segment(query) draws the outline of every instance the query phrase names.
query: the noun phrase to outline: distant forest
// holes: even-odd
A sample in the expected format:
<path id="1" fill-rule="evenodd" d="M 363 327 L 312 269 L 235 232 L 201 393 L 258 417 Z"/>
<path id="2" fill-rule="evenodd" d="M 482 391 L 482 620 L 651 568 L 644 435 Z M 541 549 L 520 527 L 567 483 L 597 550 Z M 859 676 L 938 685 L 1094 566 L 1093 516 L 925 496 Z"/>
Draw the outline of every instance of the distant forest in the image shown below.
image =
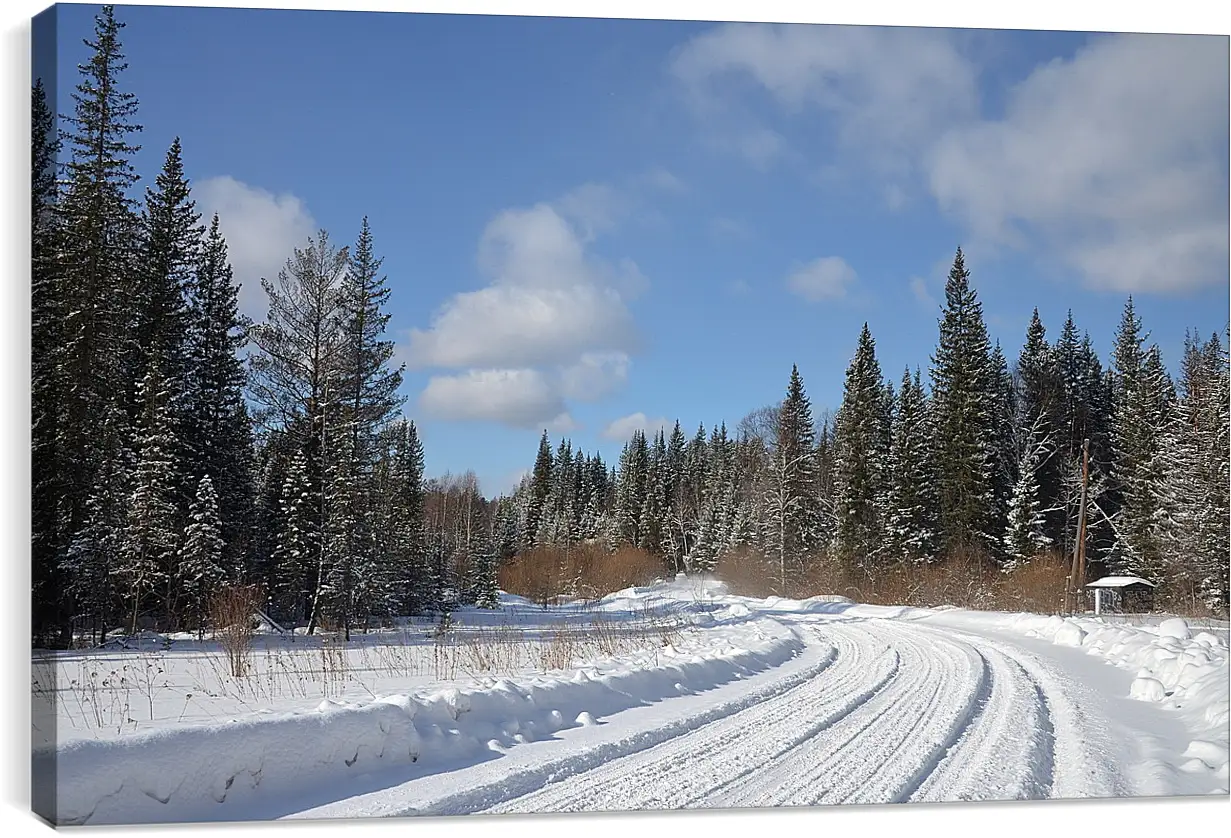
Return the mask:
<path id="1" fill-rule="evenodd" d="M 1085 452 L 1085 550 L 1091 579 L 1108 572 L 1150 578 L 1174 606 L 1226 612 L 1228 592 L 1229 470 L 1228 353 L 1219 335 L 1189 335 L 1178 379 L 1172 380 L 1129 298 L 1106 365 L 1070 316 L 1050 343 L 1036 311 L 1015 364 L 991 342 L 960 249 L 949 276 L 935 355 L 894 382 L 883 375 L 867 325 L 860 333 L 837 414 L 815 421 L 799 370 L 792 369 L 782 402 L 752 412 L 735 426 L 635 433 L 614 464 L 543 434 L 533 469 L 511 495 L 485 500 L 472 473 L 426 481 L 417 427 L 402 415 L 401 374 L 385 332 L 390 289 L 367 218 L 359 221 L 354 242 L 340 247 L 323 230 L 290 255 L 277 278 L 262 280 L 269 312 L 261 324 L 242 317 L 218 217 L 203 219 L 195 208 L 178 138 L 154 182 L 138 195 L 136 98 L 124 90 L 120 23 L 109 5 L 98 15 L 69 113 L 55 119 L 40 81 L 32 97 L 32 497 L 33 643 L 47 648 L 98 641 L 110 630 L 203 631 L 218 596 L 241 588 L 254 593 L 269 617 L 287 624 L 349 632 L 397 616 L 447 613 L 462 604 L 495 607 L 498 585 L 539 597 L 593 595 L 598 566 L 612 557 L 641 573 L 709 573 L 734 564 L 763 578 L 767 591 L 794 595 L 811 591 L 828 572 L 853 583 L 979 564 L 1010 579 L 1043 558 L 1069 557 L 1078 539 Z M 610 585 L 633 579 L 609 572 Z"/>

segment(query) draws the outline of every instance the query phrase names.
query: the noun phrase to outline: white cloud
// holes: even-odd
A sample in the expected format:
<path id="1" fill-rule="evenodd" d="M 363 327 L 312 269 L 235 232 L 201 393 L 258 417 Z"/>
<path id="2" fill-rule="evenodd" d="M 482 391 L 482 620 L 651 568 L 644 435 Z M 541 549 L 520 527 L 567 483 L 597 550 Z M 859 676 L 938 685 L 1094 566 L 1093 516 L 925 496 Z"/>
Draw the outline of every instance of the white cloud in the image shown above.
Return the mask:
<path id="1" fill-rule="evenodd" d="M 630 352 L 635 346 L 635 328 L 625 302 L 628 292 L 645 282 L 632 261 L 613 266 L 586 253 L 584 245 L 571 225 L 553 207 L 542 204 L 529 209 L 504 211 L 489 224 L 480 242 L 479 265 L 492 281 L 488 287 L 454 296 L 436 315 L 429 330 L 412 330 L 407 355 L 412 367 L 461 367 L 518 366 L 569 363 L 586 351 Z"/>
<path id="2" fill-rule="evenodd" d="M 693 38 L 676 51 L 670 69 L 675 78 L 683 83 L 695 108 L 711 122 L 729 111 L 748 82 L 768 93 L 790 115 L 815 107 L 838 118 L 837 140 L 846 148 L 856 150 L 884 170 L 898 173 L 909 167 L 914 149 L 922 138 L 933 137 L 954 120 L 974 113 L 977 106 L 976 69 L 955 47 L 951 33 L 938 29 L 809 25 L 721 24 Z M 739 116 L 747 137 L 760 137 L 751 147 L 762 164 L 781 151 L 781 137 L 765 127 L 747 130 L 750 114 L 744 109 Z"/>
<path id="3" fill-rule="evenodd" d="M 560 372 L 560 391 L 565 398 L 588 402 L 596 401 L 623 386 L 627 380 L 630 360 L 627 354 L 619 352 L 585 353 L 576 362 L 565 367 Z"/>
<path id="4" fill-rule="evenodd" d="M 575 224 L 582 232 L 582 238 L 586 243 L 593 241 L 598 234 L 612 230 L 632 209 L 631 199 L 608 184 L 591 182 L 582 185 L 570 191 L 556 201 L 554 205 L 562 216 Z"/>
<path id="5" fill-rule="evenodd" d="M 290 194 L 277 194 L 243 183 L 229 176 L 219 176 L 198 181 L 193 184 L 193 196 L 206 223 L 213 214 L 218 213 L 220 229 L 227 242 L 230 261 L 236 281 L 240 284 L 239 304 L 241 312 L 259 321 L 265 318 L 267 302 L 259 281 L 263 277 L 274 279 L 296 247 L 302 247 L 316 231 L 316 223 L 300 199 Z"/>
<path id="6" fill-rule="evenodd" d="M 931 188 L 940 206 L 962 219 L 976 235 L 996 244 L 1033 247 L 1054 252 L 1094 287 L 1125 291 L 1179 291 L 1205 284 L 1225 283 L 1228 252 L 1227 179 L 1227 38 L 1208 36 L 1118 35 L 1099 38 L 1068 60 L 1045 63 L 1010 92 L 1003 119 L 974 122 L 948 133 L 929 156 Z"/>
<path id="7" fill-rule="evenodd" d="M 637 412 L 626 416 L 618 418 L 609 423 L 601 434 L 606 438 L 615 441 L 623 442 L 629 440 L 638 429 L 650 435 L 671 425 L 670 421 L 662 417 L 650 419 L 642 412 Z"/>
<path id="8" fill-rule="evenodd" d="M 786 283 L 789 290 L 798 296 L 811 302 L 843 298 L 857 279 L 856 271 L 839 256 L 819 258 L 796 268 L 787 278 Z"/>
<path id="9" fill-rule="evenodd" d="M 495 421 L 521 428 L 570 427 L 574 426 L 559 392 L 543 374 L 534 369 L 474 369 L 458 375 L 432 376 L 419 398 L 419 408 L 435 419 L 458 421 Z"/>
<path id="10" fill-rule="evenodd" d="M 868 186 L 860 169 L 868 166 L 881 180 L 873 185 L 891 211 L 908 205 L 920 188 L 965 227 L 964 244 L 990 252 L 1007 247 L 1021 248 L 1078 275 L 1090 287 L 1118 291 L 1176 292 L 1227 281 L 1228 238 L 1227 165 L 1228 42 L 1224 36 L 1096 35 L 1072 57 L 1045 61 L 997 99 L 995 116 L 981 115 L 974 51 L 964 48 L 969 36 L 939 29 L 730 24 L 715 26 L 679 47 L 669 68 L 710 133 L 738 152 L 741 138 L 785 130 L 775 119 L 820 114 L 831 131 L 815 140 L 810 157 L 823 155 L 828 164 L 813 179 Z M 761 167 L 789 152 L 790 135 L 775 134 L 778 139 L 750 158 Z M 776 110 L 753 109 L 748 93 L 766 96 Z"/>
<path id="11" fill-rule="evenodd" d="M 434 417 L 493 421 L 517 427 L 544 427 L 559 433 L 575 428 L 566 401 L 595 402 L 623 386 L 638 339 L 628 302 L 644 291 L 649 283 L 633 261 L 626 259 L 613 263 L 593 255 L 587 247 L 597 236 L 615 228 L 631 211 L 628 197 L 603 184 L 585 184 L 553 203 L 501 212 L 487 226 L 478 245 L 478 267 L 490 282 L 485 287 L 455 295 L 435 314 L 429 328 L 412 330 L 402 354 L 411 368 L 446 368 L 466 372 L 432 377 L 420 398 L 420 406 Z"/>

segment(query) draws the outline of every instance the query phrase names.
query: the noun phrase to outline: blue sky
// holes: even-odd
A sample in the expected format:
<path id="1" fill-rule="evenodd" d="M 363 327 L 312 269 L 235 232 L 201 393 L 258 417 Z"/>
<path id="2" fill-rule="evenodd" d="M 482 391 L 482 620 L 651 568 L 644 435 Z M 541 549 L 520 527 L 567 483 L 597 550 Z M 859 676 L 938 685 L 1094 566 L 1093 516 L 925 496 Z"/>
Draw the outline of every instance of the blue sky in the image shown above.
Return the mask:
<path id="1" fill-rule="evenodd" d="M 141 102 L 139 171 L 151 181 L 172 138 L 179 135 L 200 209 L 221 214 L 248 313 L 262 317 L 259 284 L 319 227 L 348 244 L 367 214 L 393 290 L 391 329 L 406 371 L 406 412 L 422 427 L 429 473 L 475 469 L 488 495 L 507 489 L 530 463 L 542 428 L 613 458 L 630 428 L 678 418 L 689 428 L 739 417 L 782 396 L 792 363 L 798 364 L 817 413 L 836 406 L 861 323 L 869 322 L 883 370 L 896 380 L 907 363 L 925 368 L 936 341 L 938 304 L 955 247 L 963 246 L 993 334 L 1014 358 L 1035 305 L 1054 338 L 1069 308 L 1105 356 L 1128 292 L 1174 369 L 1187 327 L 1220 332 L 1228 325 L 1228 44 L 1226 36 L 1174 36 L 218 9 L 120 6 L 128 68 L 123 83 Z M 58 91 L 64 112 L 96 6 L 59 6 Z"/>

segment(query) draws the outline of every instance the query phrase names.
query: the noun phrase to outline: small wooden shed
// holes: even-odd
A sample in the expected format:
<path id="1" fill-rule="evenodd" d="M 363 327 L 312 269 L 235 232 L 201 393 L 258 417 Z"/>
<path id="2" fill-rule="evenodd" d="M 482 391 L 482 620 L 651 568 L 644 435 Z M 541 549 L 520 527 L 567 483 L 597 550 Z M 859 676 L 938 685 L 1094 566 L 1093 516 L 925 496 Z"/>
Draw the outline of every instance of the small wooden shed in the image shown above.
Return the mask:
<path id="1" fill-rule="evenodd" d="M 1097 616 L 1105 611 L 1125 613 L 1137 613 L 1149 611 L 1153 608 L 1153 595 L 1156 584 L 1142 578 L 1133 576 L 1107 576 L 1089 583 L 1085 586 L 1094 593 L 1094 612 Z"/>

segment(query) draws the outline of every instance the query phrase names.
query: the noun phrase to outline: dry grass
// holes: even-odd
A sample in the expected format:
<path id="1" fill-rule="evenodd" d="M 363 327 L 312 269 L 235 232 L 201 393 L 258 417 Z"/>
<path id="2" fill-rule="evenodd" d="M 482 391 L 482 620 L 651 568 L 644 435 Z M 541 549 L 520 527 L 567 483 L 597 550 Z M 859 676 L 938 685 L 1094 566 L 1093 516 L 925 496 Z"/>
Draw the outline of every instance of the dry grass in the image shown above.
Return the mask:
<path id="1" fill-rule="evenodd" d="M 921 607 L 952 606 L 977 609 L 1053 613 L 1063 609 L 1068 564 L 1058 555 L 1043 555 L 1007 573 L 990 561 L 973 554 L 959 554 L 933 564 L 897 564 L 869 570 L 847 566 L 822 558 L 812 561 L 804 572 L 788 579 L 787 596 L 798 598 L 827 594 L 843 595 L 862 603 Z M 778 593 L 777 569 L 757 557 L 745 554 L 726 557 L 716 571 L 735 594 L 761 597 Z"/>
<path id="2" fill-rule="evenodd" d="M 218 592 L 211 603 L 210 619 L 216 641 L 220 644 L 226 653 L 232 677 L 242 677 L 248 671 L 252 642 L 256 627 L 256 613 L 262 602 L 259 589 L 254 586 L 229 586 Z"/>
<path id="3" fill-rule="evenodd" d="M 539 547 L 521 554 L 498 570 L 498 581 L 501 589 L 525 597 L 544 607 L 564 597 L 593 601 L 609 593 L 637 585 L 648 584 L 663 575 L 662 562 L 645 551 L 631 547 L 622 547 L 613 553 L 598 544 L 586 543 L 566 548 Z"/>

